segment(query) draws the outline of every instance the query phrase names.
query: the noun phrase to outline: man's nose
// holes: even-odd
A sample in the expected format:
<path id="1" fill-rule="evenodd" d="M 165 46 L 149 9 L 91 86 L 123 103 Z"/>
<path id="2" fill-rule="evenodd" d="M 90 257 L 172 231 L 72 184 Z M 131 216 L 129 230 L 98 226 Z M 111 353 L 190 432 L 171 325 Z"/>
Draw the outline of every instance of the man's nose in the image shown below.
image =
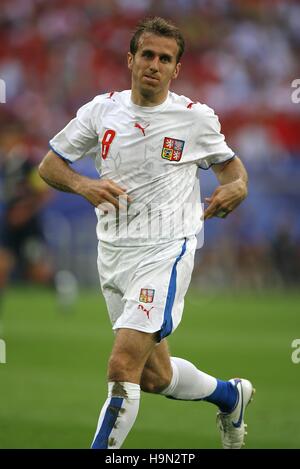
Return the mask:
<path id="1" fill-rule="evenodd" d="M 155 59 L 154 57 L 151 63 L 150 68 L 152 72 L 157 72 L 159 69 L 159 57 L 155 57 Z"/>

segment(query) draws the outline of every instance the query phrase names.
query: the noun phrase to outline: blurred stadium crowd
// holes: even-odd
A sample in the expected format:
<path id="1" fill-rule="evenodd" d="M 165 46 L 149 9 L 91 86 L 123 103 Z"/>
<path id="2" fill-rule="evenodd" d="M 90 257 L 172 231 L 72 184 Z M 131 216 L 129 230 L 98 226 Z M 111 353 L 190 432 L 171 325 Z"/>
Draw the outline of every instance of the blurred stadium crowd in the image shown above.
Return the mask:
<path id="1" fill-rule="evenodd" d="M 249 196 L 237 212 L 225 220 L 213 220 L 206 223 L 204 249 L 197 254 L 195 277 L 203 287 L 241 286 L 257 288 L 298 285 L 300 280 L 300 187 L 300 103 L 292 103 L 292 81 L 300 76 L 300 5 L 298 1 L 258 0 L 2 0 L 0 18 L 0 78 L 6 82 L 6 103 L 0 104 L 0 157 L 2 226 L 7 208 L 16 197 L 8 187 L 8 174 L 15 173 L 14 187 L 21 173 L 15 172 L 29 162 L 36 165 L 46 152 L 48 140 L 72 118 L 78 108 L 97 94 L 131 87 L 126 65 L 126 55 L 132 31 L 140 17 L 158 15 L 173 19 L 185 34 L 187 45 L 180 77 L 172 86 L 173 91 L 212 106 L 220 117 L 223 132 L 229 144 L 245 163 L 250 175 Z M 50 249 L 56 268 L 67 268 L 74 271 L 82 282 L 88 284 L 98 282 L 94 269 L 96 247 L 93 209 L 74 196 L 59 194 L 48 196 L 30 172 L 22 171 L 25 180 L 30 173 L 29 189 L 39 201 L 31 216 L 41 216 L 43 236 Z M 201 173 L 202 193 L 208 196 L 216 182 L 210 171 Z M 80 161 L 77 168 L 89 175 L 94 175 L 91 160 Z"/>

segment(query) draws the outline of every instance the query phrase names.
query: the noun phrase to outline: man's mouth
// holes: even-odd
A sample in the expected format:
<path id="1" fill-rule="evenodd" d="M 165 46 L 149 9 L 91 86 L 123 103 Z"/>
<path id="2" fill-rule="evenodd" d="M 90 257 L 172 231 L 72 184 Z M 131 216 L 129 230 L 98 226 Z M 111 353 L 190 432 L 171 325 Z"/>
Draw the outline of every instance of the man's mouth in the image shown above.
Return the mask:
<path id="1" fill-rule="evenodd" d="M 158 78 L 150 75 L 144 75 L 144 79 L 145 78 L 147 82 L 152 83 L 156 83 L 160 80 Z"/>

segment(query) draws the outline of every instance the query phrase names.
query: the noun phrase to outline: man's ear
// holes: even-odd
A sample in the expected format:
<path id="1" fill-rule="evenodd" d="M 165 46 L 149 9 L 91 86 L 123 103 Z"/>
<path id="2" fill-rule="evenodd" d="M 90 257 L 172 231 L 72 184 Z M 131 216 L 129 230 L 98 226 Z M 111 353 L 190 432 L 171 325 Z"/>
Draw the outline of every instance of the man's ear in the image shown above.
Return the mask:
<path id="1" fill-rule="evenodd" d="M 132 53 L 130 52 L 127 53 L 127 58 L 128 66 L 129 70 L 132 70 L 133 63 L 134 57 Z"/>
<path id="2" fill-rule="evenodd" d="M 181 69 L 181 63 L 177 63 L 174 71 L 172 77 L 172 79 L 176 79 L 178 77 L 180 69 Z"/>

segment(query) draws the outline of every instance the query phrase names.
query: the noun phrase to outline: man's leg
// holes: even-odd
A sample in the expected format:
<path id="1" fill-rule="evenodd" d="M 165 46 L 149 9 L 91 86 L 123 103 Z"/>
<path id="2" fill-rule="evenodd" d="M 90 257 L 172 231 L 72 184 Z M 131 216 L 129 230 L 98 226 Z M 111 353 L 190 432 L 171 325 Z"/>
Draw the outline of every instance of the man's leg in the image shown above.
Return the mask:
<path id="1" fill-rule="evenodd" d="M 146 362 L 141 379 L 141 389 L 147 392 L 160 393 L 172 398 L 182 400 L 205 400 L 215 404 L 224 412 L 230 411 L 234 406 L 238 398 L 236 387 L 228 381 L 221 381 L 199 370 L 190 361 L 175 357 L 170 357 L 166 338 L 160 344 L 156 346 Z"/>
<path id="2" fill-rule="evenodd" d="M 138 412 L 140 396 L 140 378 L 146 361 L 153 350 L 156 344 L 155 334 L 150 334 L 130 329 L 119 329 L 117 332 L 112 352 L 109 360 L 108 369 L 108 397 L 101 411 L 94 439 L 92 445 L 92 449 L 117 449 L 121 447 L 135 420 Z"/>
<path id="3" fill-rule="evenodd" d="M 235 379 L 228 381 L 222 381 L 211 376 L 199 370 L 191 363 L 183 359 L 169 356 L 169 353 L 166 340 L 163 340 L 153 351 L 146 362 L 141 379 L 141 389 L 146 392 L 159 393 L 165 395 L 170 398 L 182 400 L 204 400 L 212 403 L 218 406 L 220 411 L 217 415 L 217 423 L 220 431 L 223 448 L 238 449 L 244 444 L 245 427 L 244 420 L 244 416 L 245 410 L 255 391 L 252 385 L 248 380 L 240 379 Z"/>
<path id="4" fill-rule="evenodd" d="M 11 252 L 4 248 L 0 247 L 0 289 L 4 289 L 8 283 L 9 277 L 11 273 L 15 263 L 14 257 L 11 253 Z"/>

